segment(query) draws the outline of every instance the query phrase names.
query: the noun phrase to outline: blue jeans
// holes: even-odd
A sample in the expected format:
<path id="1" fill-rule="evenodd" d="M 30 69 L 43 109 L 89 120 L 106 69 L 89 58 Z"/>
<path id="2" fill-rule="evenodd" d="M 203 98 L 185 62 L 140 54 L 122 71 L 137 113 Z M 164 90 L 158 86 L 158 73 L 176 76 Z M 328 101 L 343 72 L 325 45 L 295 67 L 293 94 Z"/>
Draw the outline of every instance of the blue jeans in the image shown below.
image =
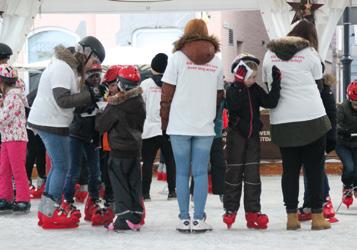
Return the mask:
<path id="1" fill-rule="evenodd" d="M 100 176 L 99 151 L 93 143 L 89 143 L 70 136 L 69 151 L 70 149 L 70 167 L 67 173 L 64 191 L 64 199 L 73 203 L 73 199 L 75 190 L 75 185 L 78 180 L 80 174 L 81 166 L 88 167 L 89 179 L 88 184 L 88 188 L 89 194 L 92 199 L 99 199 Z M 84 164 L 81 164 L 83 159 L 85 160 Z"/>
<path id="2" fill-rule="evenodd" d="M 42 140 L 44 144 L 48 154 L 51 160 L 51 168 L 46 181 L 45 195 L 56 201 L 56 202 L 60 204 L 62 199 L 62 194 L 64 186 L 65 178 L 68 170 L 69 162 L 69 137 L 43 131 L 38 130 L 38 133 Z"/>
<path id="3" fill-rule="evenodd" d="M 190 191 L 189 188 L 190 168 L 195 183 L 194 194 L 193 193 L 194 201 L 194 219 L 202 220 L 205 216 L 205 207 L 208 190 L 208 164 L 210 156 L 210 150 L 214 136 L 192 136 L 170 135 L 176 166 L 176 189 L 178 202 L 180 211 L 179 218 L 182 219 L 190 219 L 189 210 Z"/>
<path id="4" fill-rule="evenodd" d="M 345 186 L 350 187 L 357 186 L 357 148 L 352 148 L 340 145 L 336 145 L 336 149 L 335 149 L 337 154 L 341 160 L 343 165 L 342 181 L 344 185 Z"/>

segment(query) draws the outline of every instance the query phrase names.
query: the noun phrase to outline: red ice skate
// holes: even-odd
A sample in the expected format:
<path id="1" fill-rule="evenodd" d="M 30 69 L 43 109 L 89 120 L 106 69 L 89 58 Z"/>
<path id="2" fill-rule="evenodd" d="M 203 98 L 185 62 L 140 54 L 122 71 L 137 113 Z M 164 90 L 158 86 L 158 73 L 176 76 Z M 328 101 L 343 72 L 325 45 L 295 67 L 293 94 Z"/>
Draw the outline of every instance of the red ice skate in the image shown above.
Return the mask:
<path id="1" fill-rule="evenodd" d="M 266 214 L 262 214 L 259 212 L 247 212 L 245 215 L 247 223 L 247 227 L 249 228 L 260 229 L 267 229 L 267 224 L 269 223 L 269 219 L 267 215 Z"/>
<path id="2" fill-rule="evenodd" d="M 311 209 L 306 207 L 302 207 L 298 209 L 298 220 L 301 221 L 308 221 L 312 219 L 312 216 Z"/>
<path id="3" fill-rule="evenodd" d="M 37 199 L 41 198 L 42 194 L 44 191 L 45 187 L 45 183 L 43 183 L 40 188 L 36 188 L 35 186 L 31 185 L 29 189 L 30 191 L 30 198 L 33 199 Z"/>
<path id="4" fill-rule="evenodd" d="M 336 213 L 335 213 L 332 202 L 330 197 L 328 196 L 326 199 L 327 202 L 324 204 L 323 209 L 323 214 L 326 219 L 328 219 L 329 222 L 332 223 L 338 222 L 338 220 L 335 216 Z"/>
<path id="5" fill-rule="evenodd" d="M 106 225 L 111 224 L 115 216 L 113 210 L 109 207 L 105 207 L 103 208 L 98 208 L 93 214 L 91 219 L 92 223 L 92 226 Z"/>
<path id="6" fill-rule="evenodd" d="M 38 214 L 38 218 L 39 220 L 38 225 L 42 227 L 44 229 L 65 229 L 74 228 L 78 227 L 79 219 L 78 217 L 68 215 L 63 209 L 59 208 L 57 208 L 53 213 L 51 217 L 46 215 L 39 211 Z"/>
<path id="7" fill-rule="evenodd" d="M 227 211 L 223 216 L 223 221 L 227 226 L 228 229 L 230 229 L 232 225 L 235 221 L 236 217 L 236 212 Z"/>
<path id="8" fill-rule="evenodd" d="M 353 197 L 352 192 L 353 192 L 351 188 L 344 188 L 343 190 L 343 194 L 342 201 L 347 207 L 348 209 L 353 203 Z"/>
<path id="9" fill-rule="evenodd" d="M 63 209 L 68 215 L 77 217 L 78 219 L 81 218 L 81 214 L 80 210 L 75 207 L 72 202 L 67 202 L 69 201 L 64 200 L 61 205 L 61 206 Z"/>
<path id="10" fill-rule="evenodd" d="M 88 197 L 88 198 L 85 205 L 85 215 L 84 219 L 91 222 L 93 214 L 100 208 L 98 202 L 98 200 L 93 200 L 92 197 Z"/>
<path id="11" fill-rule="evenodd" d="M 88 195 L 88 192 L 86 191 L 82 191 L 80 190 L 80 186 L 81 185 L 77 184 L 75 186 L 75 200 L 80 203 L 84 203 Z"/>

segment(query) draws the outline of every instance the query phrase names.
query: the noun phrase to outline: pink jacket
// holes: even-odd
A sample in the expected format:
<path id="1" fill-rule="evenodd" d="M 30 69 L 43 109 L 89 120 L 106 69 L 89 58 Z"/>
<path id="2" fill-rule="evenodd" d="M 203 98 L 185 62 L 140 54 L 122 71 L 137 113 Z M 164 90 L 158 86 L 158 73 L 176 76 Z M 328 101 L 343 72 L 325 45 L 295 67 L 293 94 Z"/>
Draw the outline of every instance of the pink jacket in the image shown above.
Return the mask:
<path id="1" fill-rule="evenodd" d="M 7 94 L 4 96 L 3 105 L 0 109 L 0 126 L 1 140 L 2 142 L 15 141 L 28 141 L 27 133 L 26 129 L 26 125 L 25 106 L 28 106 L 26 97 L 24 95 L 22 90 L 18 88 L 14 88 L 9 90 Z"/>

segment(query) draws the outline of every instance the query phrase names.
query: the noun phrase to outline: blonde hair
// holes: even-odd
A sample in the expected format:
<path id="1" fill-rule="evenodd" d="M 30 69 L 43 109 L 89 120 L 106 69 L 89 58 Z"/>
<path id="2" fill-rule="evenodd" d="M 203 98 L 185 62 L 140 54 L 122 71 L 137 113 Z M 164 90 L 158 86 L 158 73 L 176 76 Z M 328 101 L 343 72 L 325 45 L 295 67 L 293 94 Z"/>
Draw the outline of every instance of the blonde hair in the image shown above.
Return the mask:
<path id="1" fill-rule="evenodd" d="M 208 29 L 206 23 L 201 19 L 191 19 L 186 25 L 184 29 L 184 35 L 193 35 L 206 36 L 210 35 L 208 33 Z"/>

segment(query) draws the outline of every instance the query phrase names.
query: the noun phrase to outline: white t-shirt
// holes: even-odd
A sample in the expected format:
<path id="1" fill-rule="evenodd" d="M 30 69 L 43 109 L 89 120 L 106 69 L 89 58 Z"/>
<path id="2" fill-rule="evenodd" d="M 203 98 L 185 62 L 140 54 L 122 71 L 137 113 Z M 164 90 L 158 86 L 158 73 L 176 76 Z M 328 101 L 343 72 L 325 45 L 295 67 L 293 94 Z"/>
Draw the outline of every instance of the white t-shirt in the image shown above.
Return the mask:
<path id="1" fill-rule="evenodd" d="M 143 130 L 142 137 L 144 139 L 146 139 L 161 135 L 162 135 L 161 124 L 160 110 L 161 92 L 161 87 L 157 86 L 152 78 L 148 78 L 141 83 L 141 87 L 143 91 L 142 95 L 146 106 L 146 117 Z"/>
<path id="2" fill-rule="evenodd" d="M 277 107 L 270 110 L 270 120 L 271 124 L 279 124 L 312 120 L 326 115 L 325 109 L 315 80 L 322 79 L 322 67 L 320 58 L 315 49 L 309 47 L 302 50 L 297 53 L 288 61 L 284 61 L 277 57 L 276 54 L 270 51 L 266 52 L 263 63 L 263 82 L 267 82 L 269 85 L 269 89 L 271 88 L 272 78 L 272 66 L 275 65 L 279 68 L 282 74 L 280 97 Z"/>
<path id="3" fill-rule="evenodd" d="M 69 126 L 73 119 L 73 112 L 74 108 L 64 109 L 58 106 L 55 100 L 52 89 L 57 88 L 62 88 L 69 89 L 72 94 L 79 92 L 79 87 L 77 83 L 77 76 L 69 65 L 63 61 L 56 58 L 53 58 L 51 62 L 44 71 L 40 79 L 37 95 L 32 106 L 28 119 L 29 123 L 36 125 L 52 127 L 69 127 Z"/>
<path id="4" fill-rule="evenodd" d="M 167 134 L 176 135 L 203 136 L 214 136 L 214 120 L 216 113 L 217 90 L 223 90 L 223 74 L 222 65 L 220 59 L 216 56 L 208 63 L 204 65 L 195 65 L 182 51 L 176 51 L 170 58 L 165 72 L 162 81 L 169 84 L 176 85 L 175 93 L 172 101 L 169 118 L 169 122 L 167 130 Z"/>

